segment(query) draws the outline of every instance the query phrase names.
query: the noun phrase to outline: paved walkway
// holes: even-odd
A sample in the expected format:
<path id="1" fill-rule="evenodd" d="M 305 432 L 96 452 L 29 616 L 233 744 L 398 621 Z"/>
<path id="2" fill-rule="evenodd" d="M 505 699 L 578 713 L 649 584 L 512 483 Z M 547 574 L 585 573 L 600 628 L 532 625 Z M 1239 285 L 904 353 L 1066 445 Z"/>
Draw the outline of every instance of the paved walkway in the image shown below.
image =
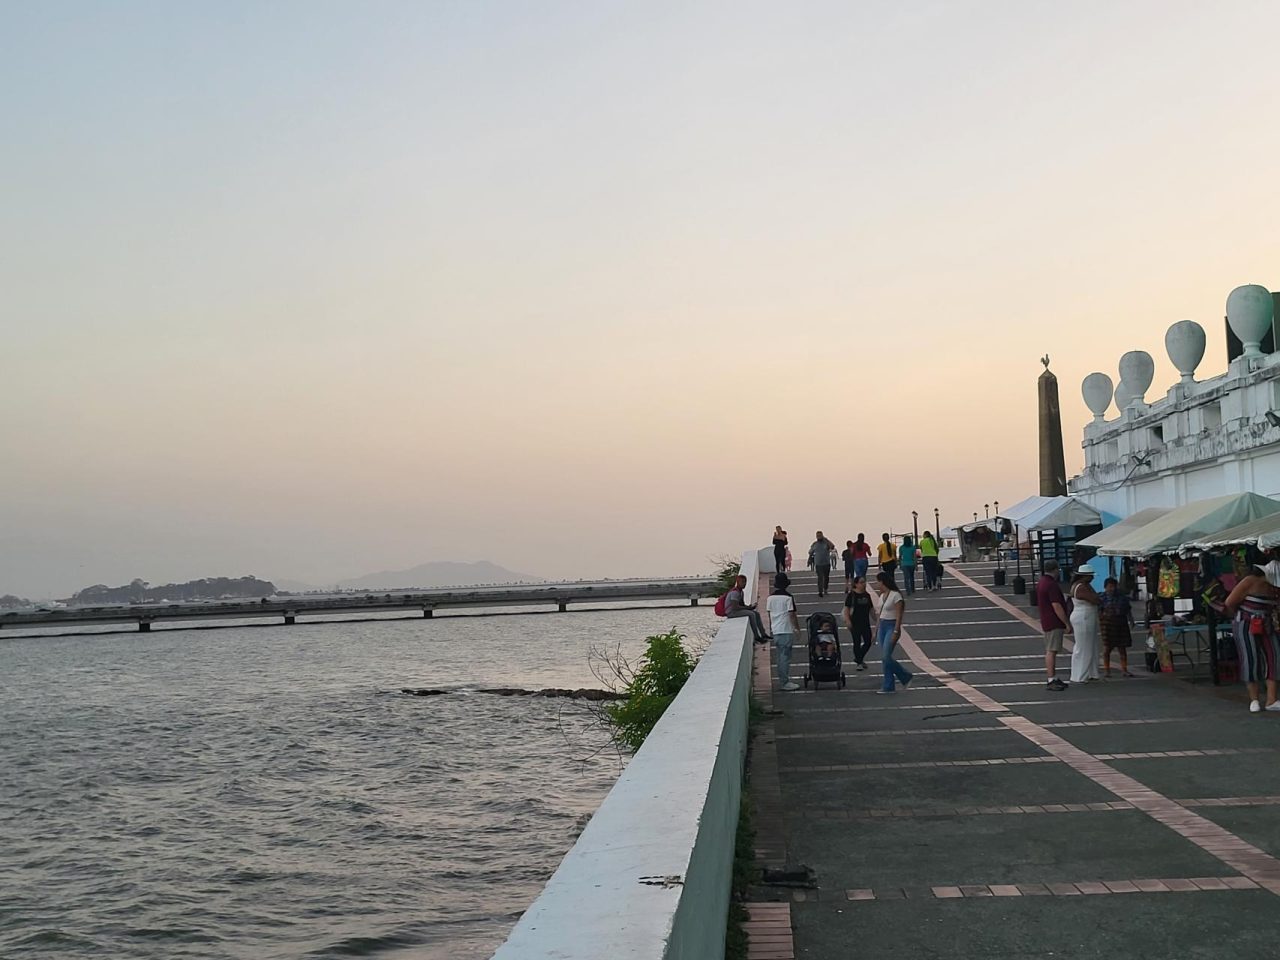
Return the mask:
<path id="1" fill-rule="evenodd" d="M 1044 689 L 1043 645 L 1025 598 L 990 589 L 990 566 L 970 565 L 951 572 L 943 591 L 909 598 L 900 660 L 918 676 L 909 689 L 890 696 L 874 696 L 882 678 L 872 651 L 867 672 L 855 672 L 844 629 L 848 688 L 765 694 L 765 654 L 757 656 L 757 695 L 769 696 L 775 715 L 756 742 L 751 787 L 757 810 L 759 857 L 768 868 L 812 868 L 816 888 L 765 887 L 758 899 L 789 900 L 796 958 L 839 958 L 1217 958 L 1274 960 L 1280 948 L 1280 716 L 1248 714 L 1244 703 L 1169 677 L 1146 674 L 1141 649 L 1133 650 L 1136 677 L 1079 684 L 1060 694 Z M 817 610 L 840 611 L 842 588 L 819 601 L 811 573 L 792 576 L 801 619 Z M 807 659 L 798 650 L 791 674 L 803 677 Z M 785 945 L 756 955 L 786 957 Z M 1069 657 L 1061 657 L 1060 677 L 1069 676 Z"/>

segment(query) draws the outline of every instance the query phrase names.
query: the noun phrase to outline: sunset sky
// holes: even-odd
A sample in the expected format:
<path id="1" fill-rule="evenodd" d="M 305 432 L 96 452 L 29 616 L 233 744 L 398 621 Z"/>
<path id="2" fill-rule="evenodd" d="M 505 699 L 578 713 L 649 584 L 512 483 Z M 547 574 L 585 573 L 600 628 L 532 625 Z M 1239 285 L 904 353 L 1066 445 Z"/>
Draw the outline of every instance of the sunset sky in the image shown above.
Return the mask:
<path id="1" fill-rule="evenodd" d="M 1178 378 L 1162 348 L 1169 323 L 1196 318 L 1210 333 L 1201 377 L 1224 370 L 1223 301 L 1242 282 L 1280 287 L 1279 5 L 1261 2 L 755 3 L 299 3 L 0 3 L 0 350 L 0 594 L 64 595 L 86 584 L 251 574 L 319 583 L 434 560 L 488 560 L 541 577 L 673 575 L 709 570 L 709 557 L 764 545 L 777 522 L 806 544 L 817 525 L 837 539 L 909 527 L 911 509 L 952 522 L 1036 492 L 1035 382 L 1046 351 L 1061 382 L 1069 474 L 1080 469 L 1081 377 L 1138 348 L 1156 357 L 1155 398 Z"/>

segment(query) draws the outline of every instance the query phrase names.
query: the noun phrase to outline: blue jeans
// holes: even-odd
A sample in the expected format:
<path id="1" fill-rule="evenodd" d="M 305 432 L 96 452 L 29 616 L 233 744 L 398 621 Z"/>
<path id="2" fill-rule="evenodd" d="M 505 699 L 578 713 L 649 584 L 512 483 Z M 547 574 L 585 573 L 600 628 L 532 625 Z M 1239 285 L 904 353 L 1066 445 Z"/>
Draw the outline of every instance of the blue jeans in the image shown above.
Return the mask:
<path id="1" fill-rule="evenodd" d="M 868 569 L 868 559 L 854 559 L 854 571 L 855 579 L 859 577 L 866 577 Z"/>
<path id="2" fill-rule="evenodd" d="M 894 631 L 897 627 L 897 621 L 880 619 L 878 627 L 878 641 L 882 657 L 883 679 L 882 689 L 891 692 L 895 689 L 895 679 L 901 683 L 906 683 L 914 676 L 902 667 L 894 658 L 894 652 L 897 642 L 893 637 Z"/>
<path id="3" fill-rule="evenodd" d="M 915 592 L 915 566 L 902 565 L 901 569 L 903 576 L 905 587 L 905 593 L 910 594 Z"/>
<path id="4" fill-rule="evenodd" d="M 780 686 L 791 682 L 789 671 L 791 660 L 793 640 L 794 635 L 790 632 L 781 632 L 775 631 L 774 637 L 777 659 L 777 675 Z"/>

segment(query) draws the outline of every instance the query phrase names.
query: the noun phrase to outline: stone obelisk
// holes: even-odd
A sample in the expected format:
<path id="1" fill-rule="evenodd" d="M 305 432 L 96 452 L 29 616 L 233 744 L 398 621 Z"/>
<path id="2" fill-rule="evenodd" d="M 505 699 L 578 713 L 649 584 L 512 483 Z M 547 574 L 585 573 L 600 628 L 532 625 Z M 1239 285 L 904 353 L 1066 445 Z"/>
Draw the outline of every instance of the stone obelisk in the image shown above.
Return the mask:
<path id="1" fill-rule="evenodd" d="M 1045 368 L 1038 381 L 1040 496 L 1063 496 L 1067 493 L 1065 464 L 1057 379 L 1049 370 L 1049 356 L 1041 358 Z"/>

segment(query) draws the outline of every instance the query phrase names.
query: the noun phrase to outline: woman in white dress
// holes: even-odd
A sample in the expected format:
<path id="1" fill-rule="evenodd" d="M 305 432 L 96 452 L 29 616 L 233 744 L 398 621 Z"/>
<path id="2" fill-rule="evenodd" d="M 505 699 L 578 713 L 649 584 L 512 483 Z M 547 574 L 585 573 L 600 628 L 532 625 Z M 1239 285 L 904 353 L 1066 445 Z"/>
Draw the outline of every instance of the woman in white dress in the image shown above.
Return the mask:
<path id="1" fill-rule="evenodd" d="M 1093 568 L 1085 563 L 1075 570 L 1069 595 L 1074 603 L 1070 618 L 1074 647 L 1071 659 L 1071 682 L 1082 682 L 1100 679 L 1099 670 L 1100 648 L 1099 597 L 1091 584 L 1094 574 Z"/>

